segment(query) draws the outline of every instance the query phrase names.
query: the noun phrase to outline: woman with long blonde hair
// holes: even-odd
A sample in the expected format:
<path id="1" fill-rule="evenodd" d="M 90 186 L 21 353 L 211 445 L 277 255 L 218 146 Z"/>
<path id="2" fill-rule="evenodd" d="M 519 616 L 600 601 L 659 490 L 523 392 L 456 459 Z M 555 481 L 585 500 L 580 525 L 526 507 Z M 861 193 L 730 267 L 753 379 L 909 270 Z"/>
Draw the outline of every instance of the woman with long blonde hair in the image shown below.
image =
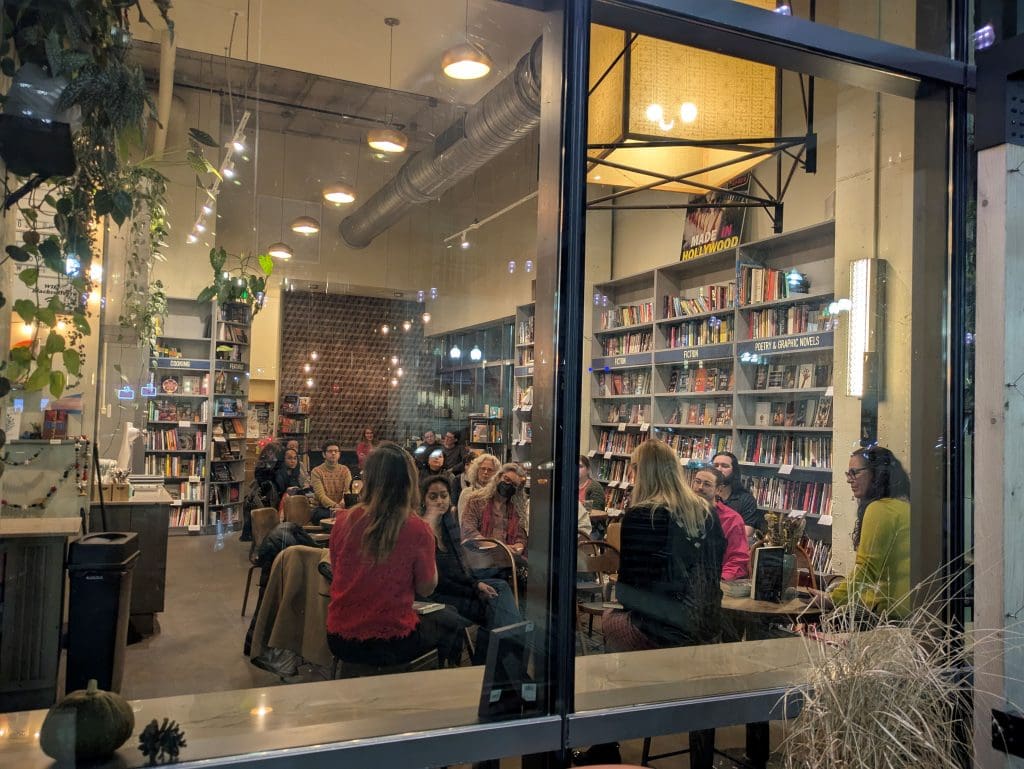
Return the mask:
<path id="1" fill-rule="evenodd" d="M 437 586 L 433 532 L 416 513 L 419 503 L 417 473 L 412 457 L 395 443 L 382 442 L 368 455 L 363 475 L 364 485 L 357 505 L 338 519 L 331 533 L 330 551 L 333 574 L 327 620 L 328 640 L 332 653 L 341 660 L 361 664 L 384 666 L 407 662 L 437 646 L 437 629 L 427 616 L 422 621 L 413 608 L 415 595 L 430 595 Z"/>

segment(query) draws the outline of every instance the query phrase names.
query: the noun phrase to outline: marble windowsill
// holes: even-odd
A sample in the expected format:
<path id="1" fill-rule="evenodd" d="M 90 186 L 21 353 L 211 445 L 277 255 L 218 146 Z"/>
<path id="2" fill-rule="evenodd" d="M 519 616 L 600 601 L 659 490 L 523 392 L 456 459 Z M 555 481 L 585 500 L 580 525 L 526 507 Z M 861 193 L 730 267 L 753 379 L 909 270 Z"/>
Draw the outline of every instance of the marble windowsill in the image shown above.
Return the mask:
<path id="1" fill-rule="evenodd" d="M 179 722 L 189 743 L 180 760 L 193 761 L 373 739 L 378 737 L 451 729 L 478 723 L 476 714 L 484 668 L 474 667 L 193 695 L 133 701 L 136 736 L 150 720 L 168 718 Z M 583 657 L 577 659 L 577 710 L 589 710 L 793 686 L 804 682 L 809 647 L 799 638 Z M 36 736 L 46 711 L 0 714 L 0 764 L 25 769 L 42 769 L 53 765 L 38 747 Z M 108 762 L 95 765 L 90 769 L 129 769 L 145 765 L 135 736 Z"/>
<path id="2" fill-rule="evenodd" d="M 59 536 L 77 536 L 81 529 L 81 517 L 0 517 L 0 537 L 36 537 Z"/>

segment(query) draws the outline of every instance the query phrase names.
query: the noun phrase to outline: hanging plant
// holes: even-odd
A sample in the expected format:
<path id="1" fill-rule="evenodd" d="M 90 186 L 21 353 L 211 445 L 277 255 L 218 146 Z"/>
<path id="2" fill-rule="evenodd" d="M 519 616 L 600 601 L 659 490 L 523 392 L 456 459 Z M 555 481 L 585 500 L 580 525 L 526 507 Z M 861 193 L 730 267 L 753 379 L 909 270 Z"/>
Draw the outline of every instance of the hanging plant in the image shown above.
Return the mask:
<path id="1" fill-rule="evenodd" d="M 202 290 L 196 299 L 201 302 L 207 302 L 215 298 L 221 305 L 234 302 L 248 304 L 254 317 L 263 306 L 267 281 L 273 270 L 273 259 L 269 254 L 251 255 L 229 255 L 223 247 L 217 247 L 210 250 L 210 263 L 213 270 L 214 282 Z"/>
<path id="2" fill-rule="evenodd" d="M 142 148 L 144 123 L 156 113 L 140 68 L 129 61 L 131 11 L 147 24 L 138 0 L 6 0 L 0 13 L 0 70 L 14 81 L 0 97 L 5 114 L 0 115 L 0 144 L 8 173 L 4 180 L 5 210 L 17 205 L 24 225 L 20 243 L 8 244 L 0 263 L 14 262 L 28 295 L 14 302 L 13 311 L 31 331 L 31 338 L 11 351 L 6 376 L 29 390 L 48 389 L 56 397 L 80 378 L 84 359 L 84 338 L 91 333 L 92 268 L 98 222 L 107 215 L 117 226 L 146 221 L 152 245 L 166 234 L 166 179 L 152 168 L 130 163 L 130 154 Z M 147 308 L 128 307 L 121 321 L 132 323 L 143 337 L 155 311 L 160 311 L 161 286 Z M 172 29 L 169 0 L 154 0 L 166 27 Z M 39 105 L 23 103 L 38 96 Z"/>

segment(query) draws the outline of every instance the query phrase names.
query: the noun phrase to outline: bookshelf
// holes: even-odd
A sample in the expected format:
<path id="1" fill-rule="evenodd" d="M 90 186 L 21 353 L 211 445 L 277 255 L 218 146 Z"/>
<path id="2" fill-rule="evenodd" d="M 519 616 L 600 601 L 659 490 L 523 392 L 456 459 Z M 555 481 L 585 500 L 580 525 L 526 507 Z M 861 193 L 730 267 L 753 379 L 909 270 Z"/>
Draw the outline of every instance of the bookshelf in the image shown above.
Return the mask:
<path id="1" fill-rule="evenodd" d="M 503 407 L 484 405 L 485 412 L 470 414 L 468 420 L 468 445 L 474 448 L 481 449 L 498 457 L 503 461 L 505 441 L 504 428 L 504 412 Z"/>
<path id="2" fill-rule="evenodd" d="M 640 442 L 653 438 L 667 442 L 684 463 L 708 462 L 717 451 L 733 451 L 739 458 L 752 493 L 765 510 L 805 510 L 817 543 L 830 544 L 830 527 L 818 525 L 820 515 L 830 521 L 833 477 L 832 407 L 833 331 L 827 308 L 834 298 L 834 223 L 828 222 L 689 261 L 676 263 L 594 286 L 589 445 L 595 477 L 606 486 L 606 506 L 612 510 L 626 507 L 632 487 L 628 456 Z M 801 286 L 789 273 L 795 269 L 806 279 L 806 293 L 796 293 Z"/>
<path id="3" fill-rule="evenodd" d="M 308 439 L 310 431 L 310 421 L 311 397 L 290 393 L 282 396 L 278 419 L 278 430 L 277 434 L 281 442 L 285 443 L 289 440 L 298 440 L 300 449 L 300 456 L 309 452 Z"/>
<path id="4" fill-rule="evenodd" d="M 511 441 L 513 458 L 520 463 L 529 463 L 531 457 L 534 359 L 534 334 L 535 306 L 531 304 L 518 307 L 516 313 L 515 338 L 515 361 L 513 369 L 514 397 Z"/>
<path id="5" fill-rule="evenodd" d="M 147 474 L 162 475 L 172 499 L 169 526 L 171 534 L 215 533 L 218 521 L 231 528 L 241 519 L 241 475 L 234 491 L 225 483 L 226 490 L 214 490 L 218 480 L 230 476 L 238 459 L 225 447 L 232 447 L 237 426 L 230 421 L 241 406 L 240 423 L 244 421 L 244 404 L 248 386 L 248 350 L 249 308 L 245 305 L 221 305 L 171 297 L 165 322 L 150 357 L 151 380 L 143 394 L 148 399 L 144 470 Z M 233 330 L 224 330 L 229 323 Z"/>

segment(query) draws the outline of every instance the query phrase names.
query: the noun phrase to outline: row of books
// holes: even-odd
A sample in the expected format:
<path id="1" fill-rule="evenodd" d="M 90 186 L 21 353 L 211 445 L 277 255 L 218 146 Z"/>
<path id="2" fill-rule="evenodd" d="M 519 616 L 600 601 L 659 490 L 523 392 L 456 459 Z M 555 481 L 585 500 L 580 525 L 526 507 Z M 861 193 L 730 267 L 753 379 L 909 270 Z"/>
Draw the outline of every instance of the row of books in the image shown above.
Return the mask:
<path id="1" fill-rule="evenodd" d="M 209 488 L 209 495 L 208 500 L 211 505 L 220 505 L 236 503 L 240 501 L 240 483 L 229 485 L 215 485 L 211 484 Z"/>
<path id="2" fill-rule="evenodd" d="M 831 364 L 802 363 L 786 365 L 780 364 L 758 364 L 754 374 L 753 389 L 759 390 L 782 389 L 803 389 L 828 387 L 832 385 L 832 377 L 833 369 Z"/>
<path id="3" fill-rule="evenodd" d="M 640 371 L 616 372 L 601 372 L 596 374 L 596 396 L 603 396 L 634 395 L 641 396 L 650 395 L 651 374 L 650 370 L 638 370 Z"/>
<path id="4" fill-rule="evenodd" d="M 620 432 L 616 430 L 605 429 L 599 434 L 597 451 L 602 454 L 609 452 L 620 454 L 630 454 L 642 441 L 646 439 L 646 435 L 635 432 Z"/>
<path id="5" fill-rule="evenodd" d="M 215 416 L 222 417 L 233 417 L 245 415 L 245 400 L 240 398 L 227 397 L 225 398 L 219 398 L 216 402 Z"/>
<path id="6" fill-rule="evenodd" d="M 248 343 L 249 341 L 247 329 L 241 326 L 231 325 L 220 325 L 218 329 L 217 341 L 225 341 L 243 343 Z"/>
<path id="7" fill-rule="evenodd" d="M 152 429 L 148 431 L 146 445 L 147 450 L 162 451 L 177 451 L 206 450 L 206 436 L 205 431 L 199 430 L 180 431 L 177 427 L 170 429 Z"/>
<path id="8" fill-rule="evenodd" d="M 709 463 L 715 454 L 724 451 L 731 451 L 732 437 L 730 433 L 716 433 L 697 435 L 680 433 L 670 430 L 663 430 L 655 429 L 653 438 L 667 443 L 681 459 L 691 459 Z"/>
<path id="9" fill-rule="evenodd" d="M 729 342 L 734 339 L 734 319 L 730 316 L 722 318 L 714 317 L 708 320 L 692 321 L 670 326 L 665 329 L 667 347 L 671 349 Z"/>
<path id="10" fill-rule="evenodd" d="M 732 405 L 731 400 L 716 400 L 698 401 L 678 403 L 670 414 L 666 423 L 676 425 L 732 426 Z"/>
<path id="11" fill-rule="evenodd" d="M 206 456 L 195 457 L 172 455 L 147 455 L 144 462 L 146 474 L 179 477 L 195 476 L 204 477 L 206 473 Z"/>
<path id="12" fill-rule="evenodd" d="M 201 526 L 206 524 L 207 517 L 201 506 L 183 506 L 181 507 L 171 507 L 169 517 L 169 527 L 175 527 Z"/>
<path id="13" fill-rule="evenodd" d="M 735 303 L 736 285 L 734 281 L 723 284 L 712 284 L 688 291 L 678 296 L 665 295 L 663 317 L 669 319 L 707 313 L 719 310 L 731 309 Z"/>
<path id="14" fill-rule="evenodd" d="M 618 423 L 641 424 L 651 422 L 651 407 L 649 403 L 644 404 L 624 402 L 607 405 L 601 415 L 605 423 Z"/>
<path id="15" fill-rule="evenodd" d="M 195 501 L 202 502 L 204 497 L 203 494 L 203 485 L 202 481 L 183 481 L 178 484 L 178 489 L 176 495 L 169 486 L 168 489 L 174 498 L 184 501 Z"/>
<path id="16" fill-rule="evenodd" d="M 532 407 L 533 403 L 533 384 L 524 387 L 520 386 L 517 379 L 517 383 L 515 397 L 516 408 Z"/>
<path id="17" fill-rule="evenodd" d="M 824 542 L 811 540 L 804 538 L 804 546 L 809 552 L 809 558 L 812 567 L 818 574 L 832 574 L 832 546 Z"/>
<path id="18" fill-rule="evenodd" d="M 757 401 L 755 407 L 754 424 L 759 427 L 771 426 L 778 427 L 816 427 L 820 428 L 832 426 L 832 397 L 825 396 L 821 398 L 809 398 L 785 401 Z"/>
<path id="19" fill-rule="evenodd" d="M 825 303 L 811 305 L 805 304 L 751 311 L 748 318 L 749 328 L 748 339 L 757 339 L 796 334 L 823 332 L 827 330 L 828 318 Z"/>
<path id="20" fill-rule="evenodd" d="M 295 418 L 280 416 L 280 427 L 279 432 L 284 433 L 296 433 L 307 434 L 310 429 L 310 421 L 309 417 Z"/>
<path id="21" fill-rule="evenodd" d="M 757 501 L 759 507 L 781 510 L 802 510 L 813 515 L 830 515 L 832 508 L 832 484 L 828 482 L 809 482 L 790 480 L 778 477 L 754 476 L 749 478 L 749 490 Z"/>
<path id="22" fill-rule="evenodd" d="M 243 381 L 243 376 L 239 374 L 231 374 L 222 371 L 216 373 L 214 381 L 214 393 L 221 395 L 228 395 L 245 396 L 245 389 Z"/>
<path id="23" fill-rule="evenodd" d="M 621 327 L 654 322 L 653 301 L 649 301 L 630 305 L 624 305 L 600 311 L 598 330 L 608 330 Z"/>
<path id="24" fill-rule="evenodd" d="M 529 317 L 519 321 L 517 325 L 516 344 L 533 344 L 534 340 L 534 325 L 535 319 L 533 315 Z"/>
<path id="25" fill-rule="evenodd" d="M 753 265 L 740 265 L 737 292 L 739 305 L 741 306 L 789 298 L 790 294 L 790 288 L 786 279 L 786 271 Z"/>
<path id="26" fill-rule="evenodd" d="M 223 437 L 219 439 L 215 437 L 213 441 L 213 457 L 214 461 L 231 461 L 240 458 L 240 454 L 234 451 L 232 445 L 228 439 Z"/>
<path id="27" fill-rule="evenodd" d="M 603 338 L 601 342 L 602 354 L 608 356 L 648 352 L 652 349 L 653 335 L 651 331 L 638 331 L 611 337 Z"/>
<path id="28" fill-rule="evenodd" d="M 471 429 L 470 442 L 480 444 L 491 444 L 503 442 L 503 432 L 500 423 L 487 421 L 471 421 Z"/>
<path id="29" fill-rule="evenodd" d="M 281 414 L 301 414 L 305 415 L 310 413 L 311 404 L 311 400 L 310 396 L 303 396 L 296 394 L 287 394 L 282 397 L 281 410 Z"/>
<path id="30" fill-rule="evenodd" d="M 595 460 L 597 464 L 595 478 L 600 481 L 621 483 L 624 482 L 631 484 L 635 482 L 635 470 L 632 466 L 629 460 L 620 458 L 611 460 Z"/>
<path id="31" fill-rule="evenodd" d="M 814 436 L 791 434 L 751 433 L 744 436 L 742 455 L 743 461 L 761 464 L 789 464 L 795 467 L 831 469 L 832 439 L 829 435 Z"/>
<path id="32" fill-rule="evenodd" d="M 204 401 L 199 404 L 195 404 L 187 401 L 179 401 L 157 398 L 149 402 L 148 415 L 149 421 L 170 422 L 186 421 L 191 422 L 206 423 L 209 418 L 209 401 Z"/>
<path id="33" fill-rule="evenodd" d="M 608 486 L 605 490 L 605 510 L 609 510 L 623 511 L 630 505 L 631 493 L 630 489 L 623 489 L 620 487 Z"/>
<path id="34" fill-rule="evenodd" d="M 516 366 L 526 366 L 534 364 L 534 351 L 532 347 L 527 347 L 517 350 L 516 361 Z"/>
<path id="35" fill-rule="evenodd" d="M 245 422 L 239 417 L 234 418 L 227 418 L 218 420 L 214 425 L 213 432 L 213 436 L 224 436 L 230 438 L 246 438 L 246 429 Z"/>
<path id="36" fill-rule="evenodd" d="M 683 393 L 691 393 L 725 391 L 731 391 L 734 386 L 733 369 L 732 365 L 722 365 L 715 367 L 706 367 L 698 366 L 672 367 L 668 382 L 668 392 Z"/>

